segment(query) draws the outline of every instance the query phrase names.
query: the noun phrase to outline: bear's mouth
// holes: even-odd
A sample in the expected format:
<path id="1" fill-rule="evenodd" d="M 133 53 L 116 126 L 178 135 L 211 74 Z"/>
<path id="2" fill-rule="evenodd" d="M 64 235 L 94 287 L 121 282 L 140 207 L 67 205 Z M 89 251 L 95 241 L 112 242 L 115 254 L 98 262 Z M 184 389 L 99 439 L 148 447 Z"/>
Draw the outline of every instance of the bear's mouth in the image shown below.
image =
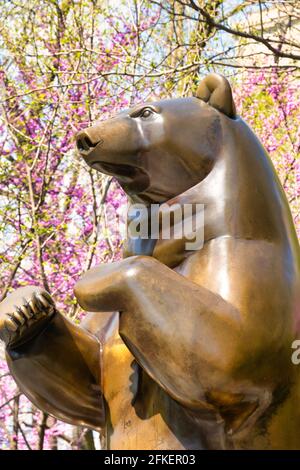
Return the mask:
<path id="1" fill-rule="evenodd" d="M 130 165 L 124 164 L 120 164 L 110 163 L 98 161 L 99 162 L 93 162 L 91 166 L 95 169 L 99 171 L 115 177 L 124 179 L 125 180 L 127 179 L 131 181 L 131 180 L 135 178 L 138 169 L 135 167 Z"/>
<path id="2" fill-rule="evenodd" d="M 115 177 L 123 188 L 128 194 L 136 194 L 145 190 L 149 185 L 149 177 L 147 173 L 142 169 L 132 165 L 124 164 L 110 163 L 98 161 L 91 164 L 92 168 L 98 171 Z"/>
<path id="3" fill-rule="evenodd" d="M 113 164 L 105 162 L 99 162 L 94 165 L 94 166 L 97 170 L 96 164 L 97 165 L 102 168 L 101 169 L 100 171 L 120 177 L 130 178 L 130 179 L 134 178 L 134 177 L 136 173 L 136 169 L 134 166 L 123 164 Z"/>

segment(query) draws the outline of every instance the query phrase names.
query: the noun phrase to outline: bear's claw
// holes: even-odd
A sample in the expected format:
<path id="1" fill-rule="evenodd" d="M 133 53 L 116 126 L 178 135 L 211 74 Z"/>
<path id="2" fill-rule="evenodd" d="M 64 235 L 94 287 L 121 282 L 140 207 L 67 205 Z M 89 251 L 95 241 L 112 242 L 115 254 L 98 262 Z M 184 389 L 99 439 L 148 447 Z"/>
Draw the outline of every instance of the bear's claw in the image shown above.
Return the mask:
<path id="1" fill-rule="evenodd" d="M 0 312 L 0 316 L 2 317 L 2 323 L 0 320 L 0 338 L 9 346 L 19 343 L 26 339 L 32 332 L 32 327 L 37 325 L 39 321 L 48 317 L 52 317 L 56 310 L 54 302 L 48 293 L 44 291 L 40 291 L 38 292 L 32 292 L 30 298 L 21 297 L 20 301 L 21 305 L 13 304 L 12 311 Z"/>

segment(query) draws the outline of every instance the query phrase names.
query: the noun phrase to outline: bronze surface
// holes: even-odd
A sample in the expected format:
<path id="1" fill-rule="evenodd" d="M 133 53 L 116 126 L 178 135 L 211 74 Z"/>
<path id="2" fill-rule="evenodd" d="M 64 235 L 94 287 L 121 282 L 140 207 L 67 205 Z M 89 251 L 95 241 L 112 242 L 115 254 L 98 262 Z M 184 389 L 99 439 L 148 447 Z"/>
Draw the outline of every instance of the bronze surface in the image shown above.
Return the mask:
<path id="1" fill-rule="evenodd" d="M 127 240 L 123 260 L 93 268 L 85 274 L 75 287 L 75 294 L 82 308 L 90 312 L 81 327 L 75 326 L 58 312 L 45 292 L 33 287 L 18 290 L 0 304 L 0 336 L 5 341 L 9 367 L 21 390 L 40 408 L 66 421 L 104 430 L 107 447 L 113 449 L 300 449 L 300 414 L 299 410 L 300 368 L 291 362 L 292 342 L 300 337 L 300 271 L 299 246 L 287 200 L 269 157 L 252 131 L 236 113 L 229 82 L 221 76 L 212 73 L 200 83 L 196 97 L 174 99 L 141 104 L 106 121 L 96 123 L 77 135 L 77 146 L 84 160 L 96 170 L 115 176 L 128 195 L 131 203 L 155 203 L 204 204 L 204 246 L 199 251 L 186 251 L 186 239 Z"/>

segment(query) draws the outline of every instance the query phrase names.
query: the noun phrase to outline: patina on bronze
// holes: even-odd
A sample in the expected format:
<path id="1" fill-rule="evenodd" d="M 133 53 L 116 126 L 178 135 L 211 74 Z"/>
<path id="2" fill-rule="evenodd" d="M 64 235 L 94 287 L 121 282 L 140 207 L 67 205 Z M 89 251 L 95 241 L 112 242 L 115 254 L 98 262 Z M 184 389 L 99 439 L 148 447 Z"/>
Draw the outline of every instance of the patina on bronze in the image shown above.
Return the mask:
<path id="1" fill-rule="evenodd" d="M 115 176 L 129 196 L 131 202 L 179 204 L 198 203 L 205 205 L 204 247 L 198 251 L 185 251 L 185 240 L 128 241 L 124 260 L 94 268 L 86 273 L 75 287 L 75 294 L 81 306 L 90 313 L 81 327 L 74 325 L 59 313 L 47 293 L 34 287 L 20 289 L 3 301 L 0 307 L 1 337 L 6 343 L 7 360 L 11 371 L 20 388 L 36 406 L 68 422 L 104 430 L 107 448 L 115 449 L 300 449 L 300 368 L 291 362 L 292 340 L 300 338 L 300 301 L 299 246 L 287 201 L 269 157 L 251 130 L 236 113 L 229 84 L 225 78 L 212 73 L 201 82 L 195 97 L 139 104 L 109 120 L 100 122 L 78 134 L 77 145 L 85 161 L 96 170 Z"/>

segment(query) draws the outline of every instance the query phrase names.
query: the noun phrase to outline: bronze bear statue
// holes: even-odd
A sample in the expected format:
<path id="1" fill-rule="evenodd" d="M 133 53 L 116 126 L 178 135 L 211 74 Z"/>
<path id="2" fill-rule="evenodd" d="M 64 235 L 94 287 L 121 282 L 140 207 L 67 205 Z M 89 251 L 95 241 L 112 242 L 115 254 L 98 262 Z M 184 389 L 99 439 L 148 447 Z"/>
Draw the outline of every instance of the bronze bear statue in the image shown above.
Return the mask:
<path id="1" fill-rule="evenodd" d="M 130 203 L 157 204 L 197 204 L 204 205 L 204 239 L 202 249 L 187 251 L 184 237 L 152 240 L 128 239 L 123 260 L 90 269 L 75 286 L 75 295 L 81 307 L 90 312 L 80 328 L 58 312 L 48 293 L 35 287 L 20 288 L 5 299 L 0 306 L 0 334 L 6 345 L 6 355 L 10 370 L 22 392 L 39 408 L 69 423 L 88 426 L 102 432 L 105 448 L 113 449 L 300 449 L 300 370 L 291 359 L 293 341 L 300 337 L 300 276 L 299 245 L 287 200 L 269 157 L 252 131 L 236 113 L 228 80 L 216 74 L 210 74 L 200 83 L 195 97 L 164 100 L 140 104 L 106 121 L 96 123 L 77 135 L 77 146 L 83 158 L 93 169 L 115 176 L 128 195 Z"/>

